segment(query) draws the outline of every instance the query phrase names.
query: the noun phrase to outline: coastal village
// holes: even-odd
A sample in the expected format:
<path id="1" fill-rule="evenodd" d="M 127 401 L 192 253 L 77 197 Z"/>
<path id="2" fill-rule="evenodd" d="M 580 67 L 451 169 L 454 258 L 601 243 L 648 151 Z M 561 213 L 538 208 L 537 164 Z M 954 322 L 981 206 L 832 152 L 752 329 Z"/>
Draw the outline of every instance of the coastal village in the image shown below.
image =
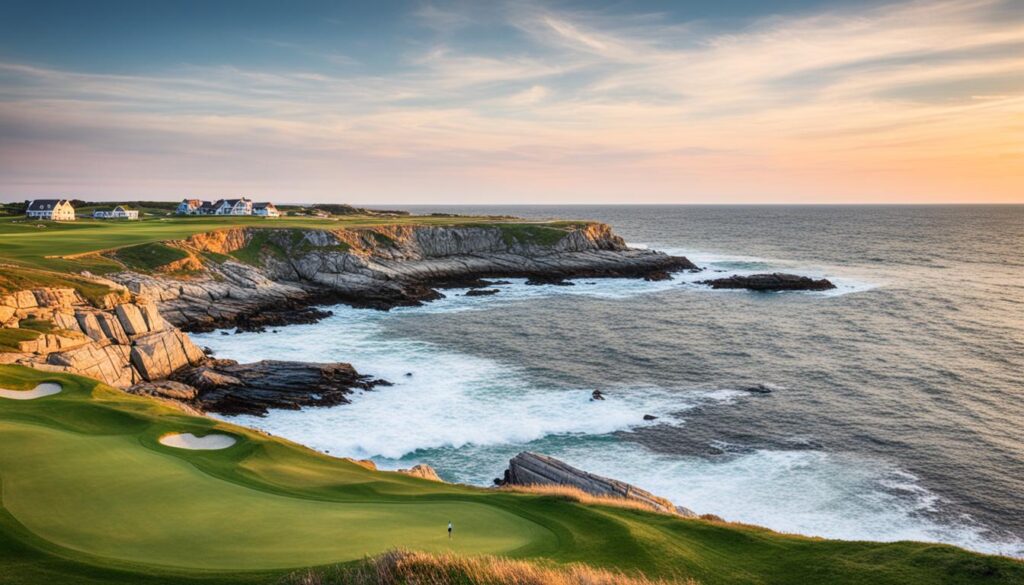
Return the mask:
<path id="1" fill-rule="evenodd" d="M 271 218 L 281 217 L 281 213 L 272 202 L 254 202 L 247 198 L 243 197 L 235 199 L 219 199 L 214 202 L 188 198 L 183 199 L 174 211 L 174 215 L 185 216 L 257 216 Z M 57 221 L 73 221 L 77 219 L 75 207 L 70 199 L 37 199 L 26 202 L 25 216 L 30 219 Z M 111 208 L 94 210 L 91 217 L 95 219 L 139 220 L 139 211 L 119 204 Z"/>

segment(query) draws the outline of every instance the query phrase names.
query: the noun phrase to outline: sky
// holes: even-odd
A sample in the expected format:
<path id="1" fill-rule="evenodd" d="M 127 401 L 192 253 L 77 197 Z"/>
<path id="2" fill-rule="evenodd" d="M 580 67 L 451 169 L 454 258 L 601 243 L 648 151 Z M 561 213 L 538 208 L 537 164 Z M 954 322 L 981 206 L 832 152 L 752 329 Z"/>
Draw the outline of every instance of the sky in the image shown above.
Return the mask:
<path id="1" fill-rule="evenodd" d="M 282 202 L 345 202 L 357 204 L 726 203 L 1024 203 L 1024 0 L 853 1 L 789 0 L 510 2 L 114 1 L 0 0 L 0 201 L 55 196 L 100 200 L 239 196 Z"/>

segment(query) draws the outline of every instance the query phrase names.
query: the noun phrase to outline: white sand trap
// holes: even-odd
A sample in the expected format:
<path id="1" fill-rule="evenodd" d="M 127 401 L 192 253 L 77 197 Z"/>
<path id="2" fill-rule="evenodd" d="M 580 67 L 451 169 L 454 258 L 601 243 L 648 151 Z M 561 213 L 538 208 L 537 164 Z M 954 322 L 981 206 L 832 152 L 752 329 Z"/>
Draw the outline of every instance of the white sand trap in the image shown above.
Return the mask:
<path id="1" fill-rule="evenodd" d="M 223 434 L 210 434 L 200 437 L 194 435 L 190 433 L 180 434 L 179 433 L 163 435 L 158 441 L 163 445 L 176 448 L 194 450 L 216 450 L 228 448 L 236 443 L 236 439 L 231 436 Z"/>
<path id="2" fill-rule="evenodd" d="M 47 382 L 39 384 L 36 388 L 30 390 L 16 390 L 0 389 L 0 397 L 18 400 L 29 400 L 56 394 L 62 391 L 61 385 L 57 383 Z"/>

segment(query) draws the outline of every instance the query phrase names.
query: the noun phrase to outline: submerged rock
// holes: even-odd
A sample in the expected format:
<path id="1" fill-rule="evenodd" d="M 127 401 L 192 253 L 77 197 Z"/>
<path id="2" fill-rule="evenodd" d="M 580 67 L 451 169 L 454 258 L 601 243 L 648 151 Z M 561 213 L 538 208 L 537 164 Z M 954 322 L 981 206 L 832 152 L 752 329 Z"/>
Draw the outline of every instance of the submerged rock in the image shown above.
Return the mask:
<path id="1" fill-rule="evenodd" d="M 502 479 L 494 481 L 500 485 L 517 485 L 521 486 L 542 485 L 560 485 L 574 487 L 592 495 L 622 498 L 638 501 L 656 510 L 688 517 L 696 517 L 695 513 L 685 508 L 677 506 L 670 501 L 627 483 L 587 472 L 571 466 L 555 458 L 531 452 L 522 452 L 511 459 Z"/>
<path id="2" fill-rule="evenodd" d="M 804 276 L 780 273 L 760 274 L 746 276 L 740 276 L 736 275 L 723 278 L 699 281 L 699 284 L 706 284 L 715 289 L 744 289 L 761 292 L 782 291 L 818 291 L 834 289 L 835 285 L 826 279 L 814 279 Z"/>
<path id="3" fill-rule="evenodd" d="M 464 296 L 470 297 L 481 296 L 488 296 L 496 294 L 500 292 L 499 289 L 473 289 L 466 292 Z"/>
<path id="4" fill-rule="evenodd" d="M 666 271 L 660 270 L 658 271 L 654 271 L 644 275 L 643 279 L 646 281 L 660 281 L 671 280 L 671 274 Z"/>
<path id="5" fill-rule="evenodd" d="M 595 390 L 592 392 L 591 399 L 592 401 L 597 400 L 605 400 L 605 395 L 599 390 Z"/>
<path id="6" fill-rule="evenodd" d="M 643 420 L 648 421 L 658 420 L 658 417 L 653 415 L 647 414 L 643 415 Z"/>
<path id="7" fill-rule="evenodd" d="M 546 285 L 563 286 L 574 286 L 574 283 L 560 276 L 532 276 L 526 281 L 525 285 L 536 286 Z"/>

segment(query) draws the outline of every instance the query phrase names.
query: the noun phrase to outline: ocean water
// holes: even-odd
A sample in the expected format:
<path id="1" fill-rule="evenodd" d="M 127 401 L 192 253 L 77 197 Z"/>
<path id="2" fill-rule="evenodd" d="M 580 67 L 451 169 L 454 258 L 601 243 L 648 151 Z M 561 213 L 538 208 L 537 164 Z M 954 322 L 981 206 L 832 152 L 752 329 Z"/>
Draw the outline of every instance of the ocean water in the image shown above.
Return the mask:
<path id="1" fill-rule="evenodd" d="M 222 357 L 352 362 L 361 372 L 392 380 L 396 386 L 359 393 L 349 405 L 232 419 L 337 455 L 373 459 L 384 469 L 428 462 L 448 480 L 486 485 L 501 474 L 511 456 L 524 449 L 546 453 L 590 471 L 629 481 L 695 510 L 783 531 L 845 539 L 918 540 L 952 543 L 979 551 L 1024 557 L 1024 217 L 1024 206 L 578 206 L 570 207 L 430 207 L 415 211 L 509 214 L 533 218 L 580 218 L 607 221 L 630 243 L 685 255 L 708 270 L 653 283 L 636 280 L 579 280 L 574 287 L 527 286 L 517 279 L 492 297 L 466 297 L 457 289 L 427 306 L 382 312 L 335 306 L 336 315 L 318 324 L 283 327 L 277 333 L 194 336 Z M 822 293 L 759 293 L 711 290 L 694 282 L 714 275 L 783 271 L 831 278 L 839 289 Z M 742 389 L 764 383 L 775 389 L 771 394 L 752 394 Z M 607 394 L 606 401 L 589 401 L 595 388 Z"/>

